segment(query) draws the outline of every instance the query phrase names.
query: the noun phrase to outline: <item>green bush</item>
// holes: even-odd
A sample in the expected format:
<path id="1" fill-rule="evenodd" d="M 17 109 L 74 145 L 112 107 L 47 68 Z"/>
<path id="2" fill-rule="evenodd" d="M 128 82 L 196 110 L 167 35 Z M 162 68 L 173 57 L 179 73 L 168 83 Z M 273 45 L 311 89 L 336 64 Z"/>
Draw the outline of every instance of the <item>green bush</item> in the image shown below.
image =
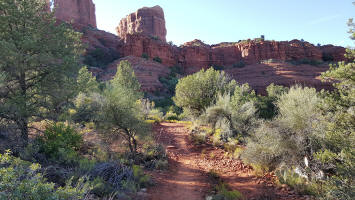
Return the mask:
<path id="1" fill-rule="evenodd" d="M 279 114 L 273 121 L 262 123 L 260 127 L 256 129 L 248 140 L 246 149 L 242 155 L 242 159 L 248 163 L 252 163 L 269 167 L 272 171 L 282 163 L 289 168 L 298 167 L 302 173 L 306 173 L 309 178 L 319 171 L 319 163 L 314 159 L 313 152 L 317 152 L 321 147 L 320 142 L 325 130 L 325 123 L 322 119 L 321 112 L 319 107 L 322 101 L 314 88 L 303 88 L 299 86 L 295 86 L 290 88 L 289 92 L 280 96 L 277 105 L 279 109 Z M 305 156 L 312 163 L 309 167 L 305 166 L 304 162 Z"/>
<path id="2" fill-rule="evenodd" d="M 162 59 L 159 57 L 157 56 L 153 58 L 153 61 L 160 63 L 162 63 Z"/>
<path id="3" fill-rule="evenodd" d="M 56 162 L 71 163 L 75 162 L 78 157 L 78 153 L 77 152 L 80 148 L 83 142 L 82 136 L 78 133 L 70 126 L 66 126 L 60 123 L 56 124 L 48 125 L 43 135 L 39 137 L 38 141 L 40 146 L 40 151 L 44 153 L 52 160 Z"/>
<path id="4" fill-rule="evenodd" d="M 180 79 L 176 87 L 176 94 L 173 99 L 177 106 L 181 107 L 185 111 L 195 117 L 201 115 L 206 108 L 215 102 L 219 94 L 228 94 L 233 93 L 236 83 L 235 81 L 230 79 L 223 71 L 218 71 L 211 68 L 207 70 L 202 69 L 202 70 L 194 74 L 185 77 Z"/>
<path id="5" fill-rule="evenodd" d="M 90 189 L 89 184 L 85 178 L 80 178 L 74 186 L 71 178 L 68 182 L 65 187 L 58 187 L 53 183 L 47 182 L 43 175 L 39 172 L 41 168 L 39 164 L 34 164 L 29 162 L 23 161 L 10 155 L 10 151 L 4 154 L 0 154 L 0 199 L 34 200 L 46 200 L 50 199 L 57 200 L 79 200 L 83 199 Z"/>
<path id="6" fill-rule="evenodd" d="M 143 53 L 141 57 L 147 60 L 149 60 L 149 57 L 147 53 Z"/>
<path id="7" fill-rule="evenodd" d="M 113 62 L 113 61 L 118 59 L 120 56 L 117 51 L 116 51 L 112 49 L 107 50 L 100 48 L 96 48 L 96 49 L 88 51 L 84 57 L 84 59 L 83 63 L 88 66 L 101 68 L 105 68 L 108 64 Z"/>
<path id="8" fill-rule="evenodd" d="M 212 196 L 212 200 L 235 200 L 242 199 L 243 197 L 241 193 L 239 191 L 235 190 L 230 190 L 226 184 L 222 183 L 221 183 L 217 185 L 215 189 L 216 191 L 218 193 Z"/>
<path id="9" fill-rule="evenodd" d="M 233 63 L 233 68 L 242 68 L 246 66 L 245 62 L 243 60 L 238 62 L 237 61 L 234 65 Z"/>

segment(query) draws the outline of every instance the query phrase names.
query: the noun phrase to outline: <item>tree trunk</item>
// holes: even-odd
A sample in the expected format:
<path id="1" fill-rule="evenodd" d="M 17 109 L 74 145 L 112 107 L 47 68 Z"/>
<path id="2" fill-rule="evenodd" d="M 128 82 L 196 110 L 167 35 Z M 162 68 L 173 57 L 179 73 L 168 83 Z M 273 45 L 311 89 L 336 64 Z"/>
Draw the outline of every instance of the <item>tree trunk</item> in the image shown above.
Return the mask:
<path id="1" fill-rule="evenodd" d="M 23 119 L 25 118 L 21 119 L 19 123 L 19 127 L 21 131 L 21 138 L 23 142 L 23 147 L 26 147 L 28 143 L 28 123 L 27 119 Z"/>

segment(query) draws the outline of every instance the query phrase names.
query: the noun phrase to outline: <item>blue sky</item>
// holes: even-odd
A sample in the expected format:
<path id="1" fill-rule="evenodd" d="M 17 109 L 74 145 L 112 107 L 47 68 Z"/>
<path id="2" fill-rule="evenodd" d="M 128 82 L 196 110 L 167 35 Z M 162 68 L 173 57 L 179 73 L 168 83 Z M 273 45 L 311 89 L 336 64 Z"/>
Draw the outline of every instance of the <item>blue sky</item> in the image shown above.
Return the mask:
<path id="1" fill-rule="evenodd" d="M 167 31 L 167 40 L 179 45 L 194 39 L 199 39 L 208 44 L 214 44 L 222 42 L 231 42 L 250 38 L 252 39 L 264 34 L 267 40 L 282 40 L 303 39 L 315 44 L 332 44 L 344 46 L 354 46 L 354 42 L 349 39 L 347 20 L 355 17 L 355 6 L 351 3 L 355 0 L 94 0 L 96 7 L 96 12 L 98 28 L 114 33 L 120 19 L 142 7 L 159 5 L 164 9 Z"/>

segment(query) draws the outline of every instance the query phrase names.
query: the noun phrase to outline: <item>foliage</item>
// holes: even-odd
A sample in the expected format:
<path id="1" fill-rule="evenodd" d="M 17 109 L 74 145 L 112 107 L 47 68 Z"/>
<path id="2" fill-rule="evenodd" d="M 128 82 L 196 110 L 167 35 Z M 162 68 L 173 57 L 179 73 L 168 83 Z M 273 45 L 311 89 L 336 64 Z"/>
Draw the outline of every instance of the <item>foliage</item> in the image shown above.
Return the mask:
<path id="1" fill-rule="evenodd" d="M 242 199 L 243 196 L 242 195 L 239 191 L 235 190 L 230 190 L 226 184 L 222 183 L 219 183 L 215 188 L 217 194 L 213 195 L 211 199 L 212 200 L 235 200 Z"/>
<path id="2" fill-rule="evenodd" d="M 157 56 L 153 58 L 153 61 L 160 63 L 162 63 L 162 59 L 159 57 Z"/>
<path id="3" fill-rule="evenodd" d="M 74 110 L 69 109 L 68 111 L 69 119 L 71 119 L 75 122 L 79 123 L 86 122 L 97 122 L 99 119 L 99 113 L 103 106 L 104 101 L 104 97 L 100 94 L 98 93 L 94 93 L 90 92 L 92 93 L 79 93 L 75 99 L 74 100 Z"/>
<path id="4" fill-rule="evenodd" d="M 319 169 L 318 161 L 317 163 L 312 155 L 320 149 L 319 138 L 323 137 L 325 125 L 320 114 L 319 106 L 322 101 L 318 96 L 315 89 L 311 88 L 297 86 L 293 86 L 288 93 L 281 95 L 277 103 L 279 110 L 279 115 L 273 121 L 263 123 L 252 135 L 247 144 L 246 151 L 242 154 L 242 158 L 248 163 L 253 163 L 274 169 L 282 164 L 289 167 L 299 167 L 302 173 L 307 173 L 307 176 L 312 177 L 311 172 L 307 171 L 317 172 Z M 306 157 L 309 161 L 309 167 L 303 162 Z"/>
<path id="5" fill-rule="evenodd" d="M 232 138 L 239 136 L 243 136 L 247 135 L 251 127 L 253 127 L 253 123 L 255 123 L 255 114 L 256 110 L 252 102 L 248 101 L 244 102 L 240 98 L 242 97 L 235 97 L 239 95 L 238 89 L 236 89 L 235 94 L 231 97 L 228 95 L 218 97 L 216 104 L 211 106 L 207 108 L 204 116 L 202 116 L 208 124 L 210 124 L 214 130 L 219 129 L 221 130 L 221 134 L 219 135 L 221 142 L 228 142 Z M 236 88 L 239 88 L 238 85 Z"/>
<path id="6" fill-rule="evenodd" d="M 242 68 L 246 66 L 245 62 L 242 60 L 238 62 L 237 61 L 234 65 L 233 63 L 233 68 Z"/>
<path id="7" fill-rule="evenodd" d="M 124 137 L 131 152 L 136 154 L 137 150 L 137 135 L 145 135 L 149 133 L 149 128 L 142 118 L 141 109 L 138 100 L 142 97 L 142 93 L 140 91 L 140 85 L 134 74 L 134 72 L 130 65 L 127 61 L 122 61 L 118 67 L 117 72 L 113 80 L 110 81 L 103 93 L 104 101 L 101 112 L 101 117 L 99 125 L 109 133 L 115 135 L 120 135 Z"/>
<path id="8" fill-rule="evenodd" d="M 141 57 L 147 60 L 149 59 L 149 55 L 147 53 L 143 53 Z"/>
<path id="9" fill-rule="evenodd" d="M 316 153 L 316 157 L 326 167 L 332 169 L 331 177 L 326 186 L 326 192 L 323 196 L 328 199 L 352 199 L 354 196 L 354 188 L 355 186 L 354 181 L 355 173 L 354 175 L 355 151 L 354 149 L 355 139 L 354 135 L 355 131 L 355 116 L 354 112 L 355 104 L 355 49 L 347 49 L 346 57 L 349 59 L 349 63 L 343 62 L 339 62 L 338 65 L 331 65 L 330 69 L 322 75 L 325 80 L 336 80 L 334 86 L 336 89 L 333 93 L 324 93 L 326 100 L 323 107 L 327 122 L 327 130 L 324 137 L 322 149 Z M 355 40 L 354 35 L 355 25 L 351 19 L 348 23 L 350 27 L 351 39 Z"/>
<path id="10" fill-rule="evenodd" d="M 16 123 L 21 132 L 21 136 L 26 146 L 28 139 L 28 122 L 31 117 L 43 117 L 47 115 L 54 117 L 58 114 L 67 103 L 69 98 L 75 95 L 74 89 L 75 76 L 78 70 L 80 56 L 83 51 L 80 38 L 82 35 L 76 32 L 65 24 L 60 24 L 56 23 L 53 13 L 46 12 L 46 1 L 40 0 L 17 1 L 9 0 L 3 0 L 0 5 L 0 58 L 0 73 L 5 73 L 5 83 L 0 89 L 0 117 L 10 120 Z"/>
<path id="11" fill-rule="evenodd" d="M 79 70 L 77 78 L 77 83 L 78 91 L 84 93 L 88 94 L 94 92 L 98 92 L 99 90 L 99 84 L 96 80 L 96 77 L 93 76 L 91 72 L 88 71 L 87 67 L 83 67 Z"/>
<path id="12" fill-rule="evenodd" d="M 179 80 L 179 81 L 176 87 L 176 94 L 173 99 L 177 106 L 181 107 L 185 111 L 189 112 L 193 116 L 198 116 L 202 114 L 206 108 L 215 102 L 219 94 L 221 95 L 225 94 L 232 93 L 236 84 L 235 80 L 231 80 L 223 71 L 218 71 L 211 68 L 207 70 L 203 69 L 195 74 L 189 75 Z"/>
<path id="13" fill-rule="evenodd" d="M 142 187 L 147 187 L 150 183 L 150 177 L 144 174 L 143 170 L 138 166 L 134 165 L 131 167 L 126 166 L 121 163 L 117 162 L 107 162 L 103 163 L 98 163 L 91 172 L 90 176 L 95 179 L 98 184 L 95 191 L 106 194 L 108 192 L 102 189 L 102 183 L 106 186 L 108 183 L 108 187 L 112 187 L 116 190 L 126 192 L 136 192 Z"/>
<path id="14" fill-rule="evenodd" d="M 116 50 L 110 49 L 104 50 L 106 49 L 100 48 L 96 48 L 92 50 L 90 50 L 85 54 L 83 62 L 84 64 L 89 66 L 92 67 L 96 67 L 104 69 L 107 65 L 120 58 L 120 56 L 118 52 Z"/>
<path id="15" fill-rule="evenodd" d="M 31 163 L 23 161 L 10 155 L 10 151 L 4 154 L 0 154 L 0 199 L 7 199 L 30 200 L 46 200 L 50 199 L 57 200 L 76 200 L 83 199 L 86 195 L 90 189 L 89 183 L 87 183 L 86 178 L 80 178 L 77 182 L 73 188 L 73 180 L 71 179 L 68 181 L 65 187 L 56 187 L 54 183 L 47 182 L 43 175 L 39 172 L 42 167 L 38 164 Z"/>
<path id="16" fill-rule="evenodd" d="M 39 137 L 40 151 L 44 152 L 49 158 L 56 162 L 63 162 L 67 164 L 71 163 L 76 160 L 77 156 L 77 152 L 81 146 L 83 142 L 82 136 L 78 133 L 71 127 L 60 124 L 56 124 L 48 125 L 43 135 Z"/>
<path id="17" fill-rule="evenodd" d="M 225 67 L 221 65 L 214 65 L 211 67 L 215 70 L 224 70 Z"/>

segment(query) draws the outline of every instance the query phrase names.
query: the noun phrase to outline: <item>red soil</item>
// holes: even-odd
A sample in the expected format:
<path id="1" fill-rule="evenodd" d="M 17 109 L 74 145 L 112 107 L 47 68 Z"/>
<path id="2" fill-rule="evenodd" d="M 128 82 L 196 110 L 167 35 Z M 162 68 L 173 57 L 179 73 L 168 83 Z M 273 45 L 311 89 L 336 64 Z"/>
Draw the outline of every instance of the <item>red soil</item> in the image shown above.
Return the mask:
<path id="1" fill-rule="evenodd" d="M 213 183 L 206 173 L 212 170 L 217 171 L 223 181 L 229 185 L 231 189 L 240 191 L 243 195 L 244 199 L 276 199 L 280 200 L 293 199 L 298 200 L 309 199 L 309 197 L 302 197 L 287 189 L 276 187 L 269 178 L 258 178 L 252 175 L 252 171 L 250 167 L 243 164 L 241 160 L 233 159 L 226 155 L 225 151 L 207 144 L 196 146 L 190 142 L 188 131 L 184 124 L 176 123 L 163 123 L 154 126 L 157 141 L 166 146 L 169 159 L 169 171 L 153 172 L 151 174 L 156 184 L 148 190 L 148 199 L 155 200 L 164 200 L 168 199 L 177 200 L 201 200 L 206 198 L 213 187 Z"/>

